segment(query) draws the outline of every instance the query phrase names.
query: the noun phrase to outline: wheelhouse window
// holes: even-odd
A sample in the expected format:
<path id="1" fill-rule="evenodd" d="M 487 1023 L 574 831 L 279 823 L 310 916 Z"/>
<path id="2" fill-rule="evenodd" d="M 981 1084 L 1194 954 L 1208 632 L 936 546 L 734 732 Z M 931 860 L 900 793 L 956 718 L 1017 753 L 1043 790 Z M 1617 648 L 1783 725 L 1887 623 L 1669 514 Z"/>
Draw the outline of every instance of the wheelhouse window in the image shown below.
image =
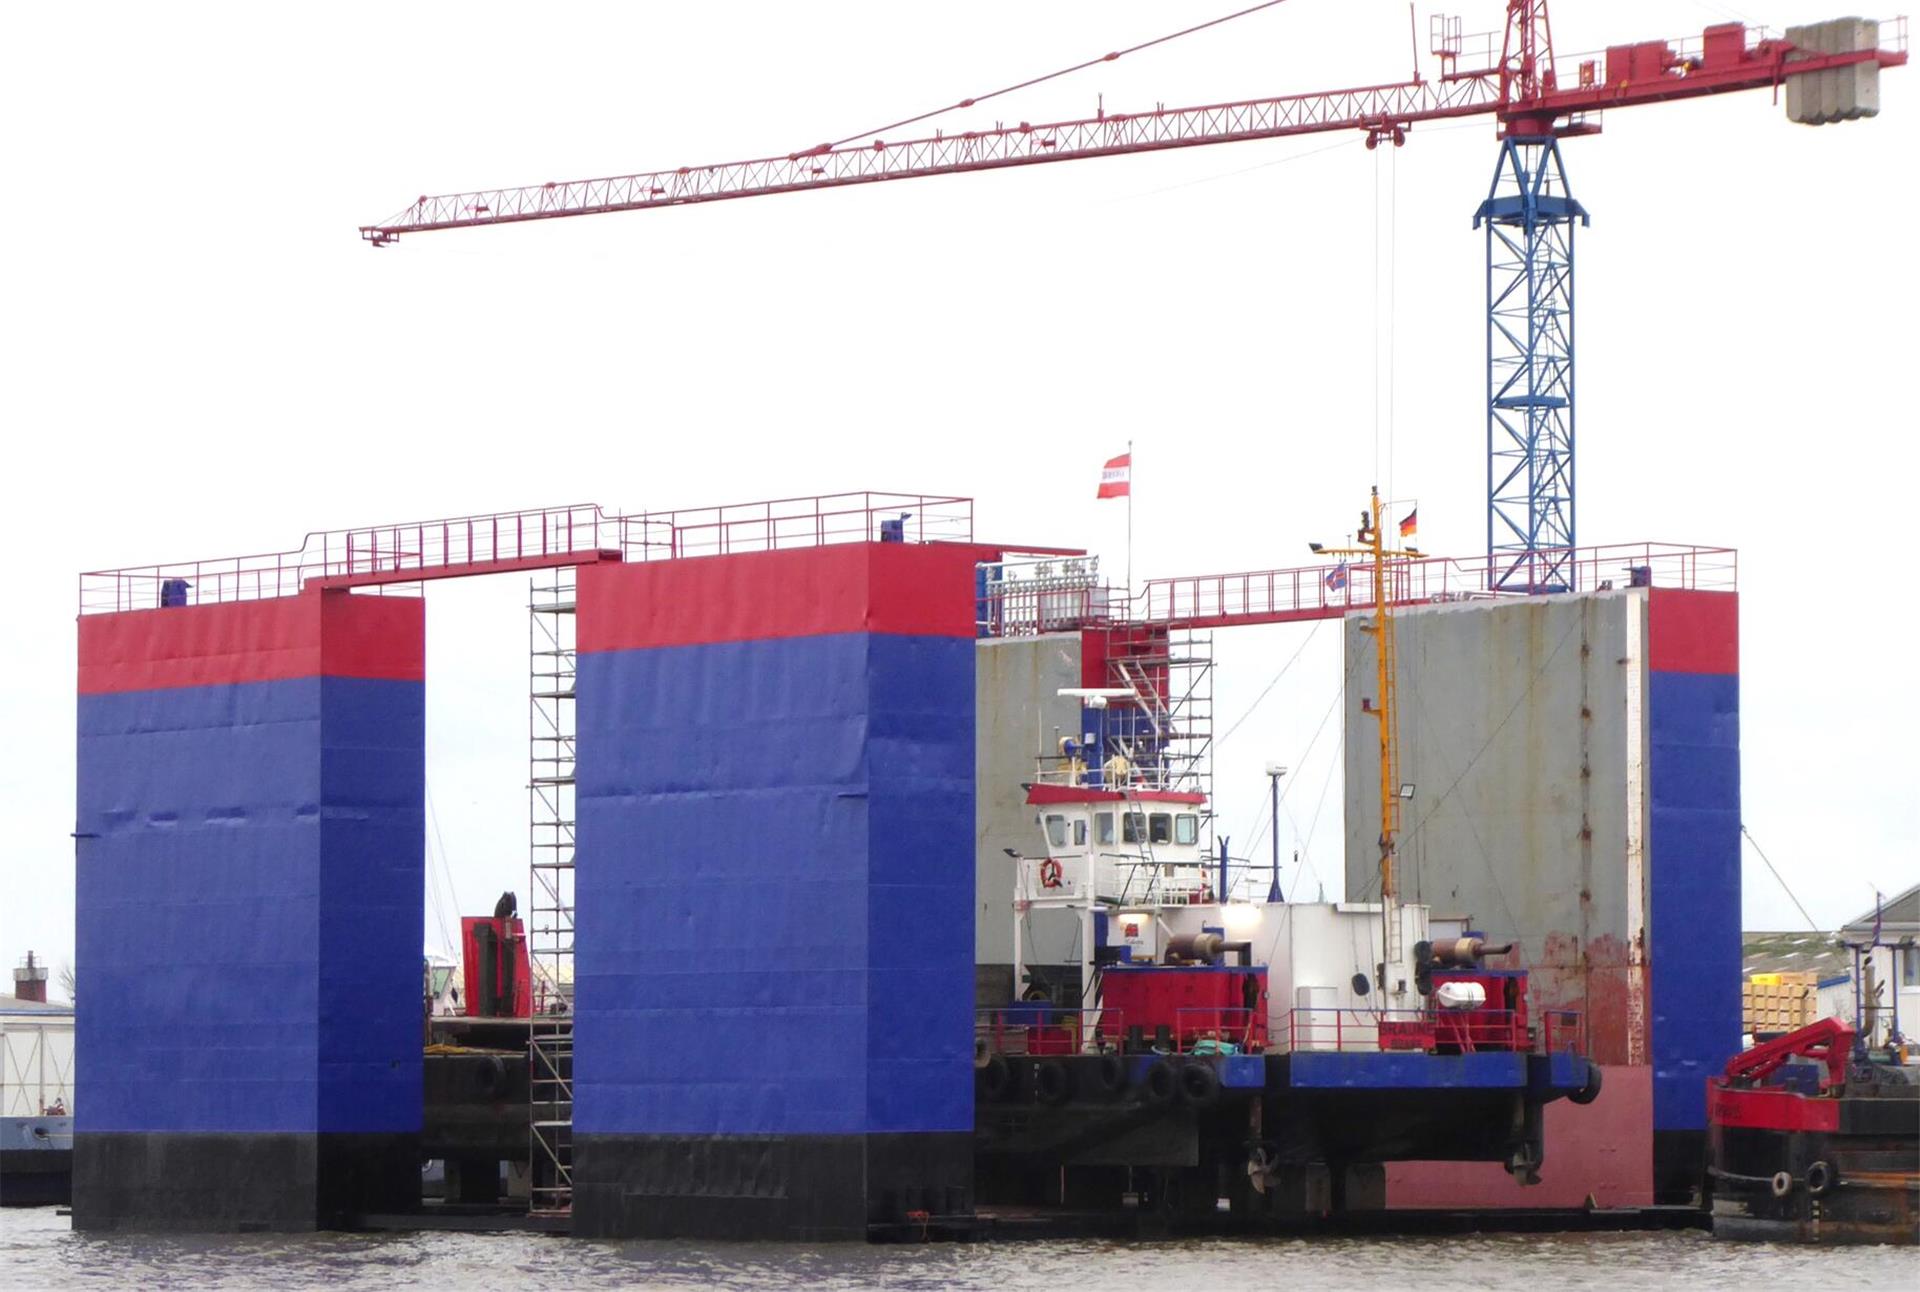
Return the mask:
<path id="1" fill-rule="evenodd" d="M 1095 820 L 1095 835 L 1097 846 L 1112 846 L 1115 842 L 1115 829 L 1114 814 L 1110 812 L 1103 812 L 1096 815 Z"/>
<path id="2" fill-rule="evenodd" d="M 1174 840 L 1178 845 L 1195 845 L 1198 840 L 1198 819 L 1196 814 L 1180 814 L 1175 817 L 1175 827 Z"/>
<path id="3" fill-rule="evenodd" d="M 1073 842 L 1076 847 L 1083 848 L 1087 845 L 1088 831 L 1087 821 L 1082 817 L 1077 817 L 1072 821 Z"/>
<path id="4" fill-rule="evenodd" d="M 1145 840 L 1147 832 L 1147 822 L 1144 814 L 1129 812 L 1123 817 L 1122 834 L 1123 844 L 1138 844 Z"/>
<path id="5" fill-rule="evenodd" d="M 1045 818 L 1046 834 L 1051 847 L 1066 847 L 1068 834 L 1067 820 L 1064 815 L 1053 814 Z"/>
<path id="6" fill-rule="evenodd" d="M 1157 844 L 1171 843 L 1172 839 L 1172 815 L 1165 813 L 1155 813 L 1149 817 L 1150 835 L 1150 842 Z"/>
<path id="7" fill-rule="evenodd" d="M 1920 987 L 1920 947 L 1910 947 L 1902 950 L 1902 986 L 1907 987 Z"/>

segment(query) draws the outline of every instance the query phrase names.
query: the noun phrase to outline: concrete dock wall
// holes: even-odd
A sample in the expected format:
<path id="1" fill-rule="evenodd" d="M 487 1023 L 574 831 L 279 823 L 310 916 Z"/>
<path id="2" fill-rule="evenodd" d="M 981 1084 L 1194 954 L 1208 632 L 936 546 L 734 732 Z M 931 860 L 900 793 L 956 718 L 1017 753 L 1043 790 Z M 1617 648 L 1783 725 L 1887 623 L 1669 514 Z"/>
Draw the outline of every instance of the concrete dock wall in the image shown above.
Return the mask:
<path id="1" fill-rule="evenodd" d="M 1739 1046 L 1739 837 L 1737 602 L 1733 593 L 1624 588 L 1611 592 L 1430 605 L 1396 613 L 1401 782 L 1415 787 L 1403 810 L 1399 890 L 1405 900 L 1428 902 L 1436 917 L 1463 915 L 1494 940 L 1519 944 L 1511 963 L 1529 969 L 1533 1006 L 1581 1010 L 1590 1054 L 1605 1066 L 1651 1067 L 1649 1113 L 1632 1127 L 1654 1161 L 1655 1189 L 1668 1198 L 1691 1186 L 1704 1148 L 1703 1081 Z M 1377 896 L 1377 718 L 1362 707 L 1376 689 L 1370 615 L 1347 619 L 1346 773 L 1347 893 L 1353 899 Z"/>

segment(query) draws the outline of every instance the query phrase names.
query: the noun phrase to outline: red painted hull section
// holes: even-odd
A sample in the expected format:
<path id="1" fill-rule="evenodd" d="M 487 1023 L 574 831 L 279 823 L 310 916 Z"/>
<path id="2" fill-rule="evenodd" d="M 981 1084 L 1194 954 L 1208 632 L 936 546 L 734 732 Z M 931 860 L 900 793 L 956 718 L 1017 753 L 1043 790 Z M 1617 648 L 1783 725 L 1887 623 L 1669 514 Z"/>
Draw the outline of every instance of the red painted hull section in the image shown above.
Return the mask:
<path id="1" fill-rule="evenodd" d="M 1605 1066 L 1601 1097 L 1584 1107 L 1563 1099 L 1544 1107 L 1545 1158 L 1539 1185 L 1521 1186 L 1496 1162 L 1402 1162 L 1386 1166 L 1387 1207 L 1393 1210 L 1574 1210 L 1643 1207 L 1653 1204 L 1652 1069 L 1622 1066 Z"/>

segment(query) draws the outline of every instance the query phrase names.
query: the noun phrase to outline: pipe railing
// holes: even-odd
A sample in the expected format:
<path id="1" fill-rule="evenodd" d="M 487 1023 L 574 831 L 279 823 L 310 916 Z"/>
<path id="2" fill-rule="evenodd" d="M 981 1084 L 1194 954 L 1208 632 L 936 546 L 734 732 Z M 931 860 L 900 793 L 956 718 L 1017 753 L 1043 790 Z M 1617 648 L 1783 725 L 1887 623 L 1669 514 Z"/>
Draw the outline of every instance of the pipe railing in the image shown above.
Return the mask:
<path id="1" fill-rule="evenodd" d="M 641 561 L 871 541 L 971 542 L 972 500 L 948 496 L 866 491 L 662 512 L 615 514 L 590 503 L 308 533 L 295 550 L 91 571 L 80 576 L 80 613 L 89 614 L 288 597 L 315 585 L 408 595 L 417 594 L 419 583 L 429 579 L 616 560 Z"/>

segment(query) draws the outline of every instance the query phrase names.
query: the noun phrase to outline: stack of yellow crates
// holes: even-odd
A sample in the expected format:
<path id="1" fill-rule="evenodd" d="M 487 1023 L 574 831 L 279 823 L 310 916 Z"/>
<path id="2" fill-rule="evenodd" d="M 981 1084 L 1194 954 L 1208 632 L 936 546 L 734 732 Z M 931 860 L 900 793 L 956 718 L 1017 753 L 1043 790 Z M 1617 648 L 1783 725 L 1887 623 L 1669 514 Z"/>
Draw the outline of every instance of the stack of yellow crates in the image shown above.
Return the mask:
<path id="1" fill-rule="evenodd" d="M 1776 973 L 1756 973 L 1746 977 L 1743 993 L 1744 1030 L 1749 1034 L 1789 1032 L 1812 1023 L 1817 1017 L 1817 975 L 1811 972 L 1780 972 Z"/>

